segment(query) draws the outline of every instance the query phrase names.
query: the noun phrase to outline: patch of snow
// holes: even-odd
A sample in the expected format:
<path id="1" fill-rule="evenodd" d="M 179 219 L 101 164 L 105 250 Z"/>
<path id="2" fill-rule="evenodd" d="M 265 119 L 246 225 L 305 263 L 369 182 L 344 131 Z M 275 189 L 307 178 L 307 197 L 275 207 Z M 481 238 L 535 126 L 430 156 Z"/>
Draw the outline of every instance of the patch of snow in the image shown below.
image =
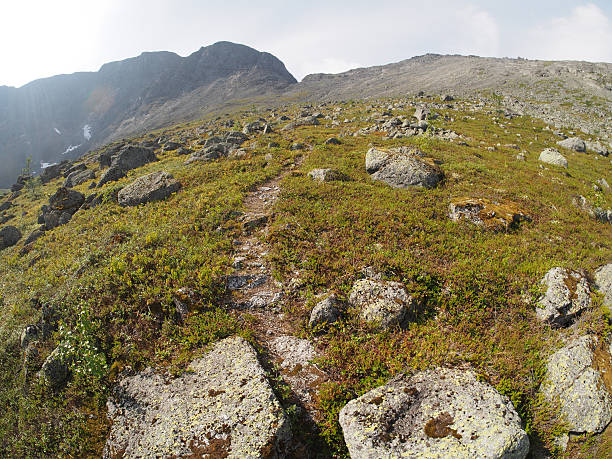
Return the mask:
<path id="1" fill-rule="evenodd" d="M 57 164 L 56 162 L 50 163 L 40 161 L 40 167 L 41 169 L 45 169 L 46 168 Z"/>
<path id="2" fill-rule="evenodd" d="M 61 154 L 64 155 L 75 150 L 81 146 L 83 144 L 80 144 L 75 146 L 71 145 Z"/>
<path id="3" fill-rule="evenodd" d="M 88 124 L 86 124 L 83 128 L 83 135 L 84 137 L 88 142 L 91 138 L 91 126 Z"/>
<path id="4" fill-rule="evenodd" d="M 57 128 L 54 128 L 55 132 L 59 135 L 62 135 L 61 131 Z"/>

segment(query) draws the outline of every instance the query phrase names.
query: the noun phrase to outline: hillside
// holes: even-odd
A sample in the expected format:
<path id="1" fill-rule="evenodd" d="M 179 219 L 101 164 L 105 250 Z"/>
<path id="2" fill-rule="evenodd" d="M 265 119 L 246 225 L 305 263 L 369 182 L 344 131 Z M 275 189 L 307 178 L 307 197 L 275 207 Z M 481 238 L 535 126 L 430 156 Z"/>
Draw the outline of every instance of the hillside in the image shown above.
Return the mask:
<path id="1" fill-rule="evenodd" d="M 294 97 L 341 100 L 258 108 L 249 102 L 235 113 L 177 125 L 105 146 L 71 163 L 60 164 L 45 182 L 25 179 L 22 190 L 0 200 L 4 248 L 0 253 L 0 361 L 0 457 L 135 457 L 138 451 L 157 457 L 384 457 L 405 452 L 467 458 L 485 450 L 492 457 L 610 457 L 612 450 L 609 421 L 612 416 L 612 359 L 609 348 L 612 245 L 612 161 L 594 146 L 600 135 L 583 131 L 581 124 L 558 130 L 536 118 L 509 110 L 498 97 L 461 94 L 450 84 L 455 101 L 428 95 L 362 99 L 347 83 L 333 88 L 336 80 L 375 71 L 366 69 L 339 76 L 308 77 L 300 86 L 312 92 Z M 399 82 L 390 91 L 415 92 Z"/>
<path id="2" fill-rule="evenodd" d="M 246 46 L 225 42 L 221 42 L 203 48 L 184 58 L 169 52 L 146 52 L 137 57 L 103 65 L 98 72 L 78 73 L 37 80 L 20 88 L 0 87 L 0 158 L 4 165 L 0 172 L 0 188 L 8 188 L 23 168 L 27 157 L 31 156 L 35 172 L 39 169 L 39 164 L 77 158 L 89 150 L 113 140 L 183 120 L 199 118 L 213 107 L 218 108 L 227 100 L 259 96 L 280 90 L 295 82 L 282 63 L 271 54 L 259 52 Z"/>

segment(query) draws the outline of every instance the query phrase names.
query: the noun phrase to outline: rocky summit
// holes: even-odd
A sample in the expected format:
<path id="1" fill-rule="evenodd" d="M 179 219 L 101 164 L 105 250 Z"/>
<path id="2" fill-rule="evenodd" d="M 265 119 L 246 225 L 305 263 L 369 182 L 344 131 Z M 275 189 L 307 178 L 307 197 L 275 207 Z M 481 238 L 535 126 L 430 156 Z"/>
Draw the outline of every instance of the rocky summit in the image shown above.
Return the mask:
<path id="1" fill-rule="evenodd" d="M 0 109 L 0 143 L 11 146 L 0 207 L 0 458 L 73 457 L 140 458 L 538 458 L 609 458 L 612 453 L 612 363 L 610 334 L 612 298 L 612 168 L 609 137 L 611 65 L 428 55 L 376 68 L 357 69 L 338 75 L 309 75 L 298 84 L 276 57 L 244 46 L 221 42 L 183 58 L 171 53 L 151 53 L 103 66 L 99 72 L 57 77 L 9 90 L 9 111 L 38 126 L 27 133 Z M 15 164 L 24 151 L 57 162 L 41 171 Z M 29 117 L 21 101 L 35 94 L 48 94 L 39 114 Z M 81 122 L 89 124 L 87 142 L 72 137 L 83 135 Z M 100 101 L 93 115 L 82 101 Z M 84 145 L 77 151 L 60 154 L 77 141 Z"/>

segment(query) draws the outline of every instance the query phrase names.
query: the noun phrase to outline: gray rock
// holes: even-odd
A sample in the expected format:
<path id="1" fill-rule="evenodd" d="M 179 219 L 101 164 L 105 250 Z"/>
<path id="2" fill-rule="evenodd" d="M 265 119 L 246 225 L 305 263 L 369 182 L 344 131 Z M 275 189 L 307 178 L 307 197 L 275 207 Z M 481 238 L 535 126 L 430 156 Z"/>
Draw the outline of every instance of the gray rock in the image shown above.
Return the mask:
<path id="1" fill-rule="evenodd" d="M 536 314 L 539 320 L 543 321 L 557 327 L 570 325 L 578 315 L 591 306 L 590 288 L 587 280 L 584 275 L 574 271 L 559 267 L 550 269 L 541 281 L 541 284 L 546 287 L 546 291 L 542 297 L 538 300 L 536 307 Z"/>
<path id="2" fill-rule="evenodd" d="M 422 107 L 418 107 L 415 111 L 414 115 L 413 116 L 419 121 L 425 120 L 429 117 L 430 111 L 428 108 Z"/>
<path id="3" fill-rule="evenodd" d="M 163 200 L 180 189 L 181 185 L 172 175 L 164 171 L 157 171 L 139 178 L 121 190 L 118 194 L 118 203 L 122 206 L 135 206 L 150 202 Z"/>
<path id="4" fill-rule="evenodd" d="M 314 180 L 322 182 L 339 181 L 346 181 L 347 177 L 346 175 L 333 169 L 329 168 L 324 168 L 320 169 L 315 169 L 310 171 L 308 175 Z"/>
<path id="5" fill-rule="evenodd" d="M 113 159 L 109 169 L 103 174 L 98 183 L 98 187 L 110 181 L 116 181 L 125 176 L 128 171 L 141 167 L 151 162 L 157 161 L 157 158 L 152 149 L 130 145 L 123 147 Z"/>
<path id="6" fill-rule="evenodd" d="M 269 277 L 267 274 L 246 274 L 244 275 L 236 275 L 228 276 L 226 283 L 227 290 L 253 289 L 265 284 L 268 281 Z"/>
<path id="7" fill-rule="evenodd" d="M 408 293 L 404 285 L 398 282 L 382 281 L 367 279 L 362 279 L 354 283 L 349 295 L 349 304 L 360 309 L 360 313 L 361 317 L 364 321 L 378 325 L 379 328 L 384 329 L 396 326 L 405 326 L 409 318 L 409 314 L 415 307 L 415 300 Z"/>
<path id="8" fill-rule="evenodd" d="M 107 405 L 109 417 L 112 421 L 111 431 L 103 453 L 103 458 L 122 457 L 177 457 L 284 458 L 291 434 L 288 421 L 271 387 L 252 347 L 241 337 L 226 339 L 218 343 L 204 357 L 193 362 L 184 376 L 168 381 L 150 369 L 136 375 L 121 379 Z"/>
<path id="9" fill-rule="evenodd" d="M 560 154 L 556 149 L 549 148 L 542 151 L 539 157 L 539 161 L 549 164 L 557 166 L 566 168 L 568 167 L 568 163 L 565 157 Z"/>
<path id="10" fill-rule="evenodd" d="M 406 375 L 399 376 L 383 386 L 372 390 L 361 397 L 348 403 L 340 412 L 339 420 L 351 458 L 369 459 L 406 457 L 411 458 L 485 458 L 524 459 L 529 451 L 529 440 L 521 425 L 521 421 L 510 400 L 500 394 L 491 386 L 481 381 L 473 371 L 439 368 L 422 372 L 410 377 Z"/>
<path id="11" fill-rule="evenodd" d="M 449 218 L 454 221 L 466 221 L 479 227 L 494 231 L 508 231 L 518 226 L 521 222 L 531 220 L 530 217 L 513 203 L 492 201 L 484 198 L 460 198 L 452 200 L 449 206 Z"/>
<path id="12" fill-rule="evenodd" d="M 24 328 L 21 334 L 20 339 L 21 349 L 26 350 L 30 344 L 38 340 L 40 336 L 39 328 L 35 325 L 29 325 Z"/>
<path id="13" fill-rule="evenodd" d="M 37 230 L 32 231 L 29 235 L 24 242 L 24 245 L 27 245 L 37 240 L 44 235 L 45 231 L 44 231 L 40 229 L 35 229 Z"/>
<path id="14" fill-rule="evenodd" d="M 436 186 L 444 177 L 442 170 L 430 160 L 422 159 L 422 153 L 417 150 L 412 151 L 408 151 L 404 148 L 398 149 L 394 151 L 385 151 L 375 148 L 371 148 L 366 155 L 366 169 L 373 179 L 378 181 L 382 181 L 396 188 L 406 188 L 415 187 L 432 188 Z"/>
<path id="15" fill-rule="evenodd" d="M 599 433 L 606 427 L 612 418 L 612 397 L 609 392 L 612 388 L 606 388 L 605 383 L 600 373 L 595 369 L 598 365 L 597 359 L 607 359 L 603 366 L 609 368 L 611 363 L 609 352 L 601 352 L 597 357 L 594 351 L 598 344 L 598 339 L 594 336 L 585 336 L 575 340 L 552 355 L 547 362 L 547 371 L 546 378 L 541 388 L 542 395 L 554 405 L 558 405 L 563 419 L 568 425 L 571 432 L 580 433 Z"/>
<path id="16" fill-rule="evenodd" d="M 83 170 L 79 170 L 75 171 L 68 175 L 64 183 L 64 187 L 69 188 L 73 187 L 95 178 L 95 172 L 89 169 L 85 169 Z"/>
<path id="17" fill-rule="evenodd" d="M 0 251 L 13 246 L 21 239 L 22 235 L 20 231 L 14 226 L 8 226 L 4 227 L 0 229 Z"/>
<path id="18" fill-rule="evenodd" d="M 600 142 L 587 142 L 589 141 L 585 142 L 587 150 L 595 152 L 597 154 L 604 156 L 608 156 L 610 153 L 609 148 L 604 145 Z"/>
<path id="19" fill-rule="evenodd" d="M 0 212 L 5 211 L 11 208 L 13 204 L 12 203 L 11 201 L 7 201 L 1 204 L 0 205 Z"/>
<path id="20" fill-rule="evenodd" d="M 41 170 L 40 176 L 42 183 L 47 183 L 54 179 L 59 177 L 61 174 L 62 164 L 53 164 Z"/>
<path id="21" fill-rule="evenodd" d="M 183 145 L 179 143 L 175 142 L 168 142 L 166 143 L 165 143 L 162 150 L 165 152 L 168 151 L 173 151 L 178 149 L 182 147 Z"/>
<path id="22" fill-rule="evenodd" d="M 594 287 L 604 296 L 603 303 L 612 313 L 612 263 L 604 265 L 597 269 L 594 274 Z"/>
<path id="23" fill-rule="evenodd" d="M 51 210 L 55 210 L 61 212 L 67 212 L 71 214 L 75 213 L 85 201 L 85 197 L 81 192 L 64 187 L 60 187 L 49 199 L 49 205 Z"/>
<path id="24" fill-rule="evenodd" d="M 326 145 L 340 145 L 341 143 L 341 141 L 335 137 L 330 137 L 332 138 L 328 138 L 324 143 Z"/>
<path id="25" fill-rule="evenodd" d="M 309 323 L 309 328 L 323 327 L 335 322 L 340 318 L 340 312 L 338 308 L 339 302 L 334 293 L 323 300 L 317 303 L 313 309 L 310 316 Z"/>
<path id="26" fill-rule="evenodd" d="M 557 142 L 557 145 L 572 150 L 579 152 L 586 152 L 586 146 L 585 142 L 581 139 L 577 137 L 571 137 L 573 138 L 568 138 Z"/>
<path id="27" fill-rule="evenodd" d="M 65 384 L 69 376 L 70 371 L 68 365 L 68 364 L 62 354 L 60 345 L 45 359 L 41 369 L 41 378 L 47 385 L 56 390 L 61 389 Z"/>

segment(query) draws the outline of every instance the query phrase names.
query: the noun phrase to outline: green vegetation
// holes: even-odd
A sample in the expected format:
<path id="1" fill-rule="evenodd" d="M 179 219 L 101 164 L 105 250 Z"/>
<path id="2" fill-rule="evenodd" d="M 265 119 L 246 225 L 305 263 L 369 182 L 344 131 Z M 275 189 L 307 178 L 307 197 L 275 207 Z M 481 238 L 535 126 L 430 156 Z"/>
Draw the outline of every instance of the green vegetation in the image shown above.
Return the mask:
<path id="1" fill-rule="evenodd" d="M 345 403 L 398 374 L 435 366 L 468 364 L 514 403 L 532 438 L 553 450 L 553 437 L 563 426 L 535 395 L 542 379 L 544 358 L 560 344 L 559 334 L 535 320 L 534 302 L 542 275 L 555 265 L 591 271 L 612 259 L 610 227 L 598 222 L 571 204 L 573 196 L 581 194 L 611 209 L 612 195 L 593 191 L 592 184 L 601 177 L 610 177 L 611 166 L 590 155 L 563 151 L 570 164 L 569 169 L 543 168 L 537 160 L 540 151 L 558 140 L 539 122 L 526 117 L 495 121 L 487 111 L 437 110 L 439 117 L 433 124 L 463 135 L 467 146 L 429 136 L 388 140 L 377 134 L 357 137 L 341 135 L 370 125 L 367 103 L 352 101 L 346 104 L 326 106 L 324 115 L 341 106 L 340 120 L 356 118 L 355 124 L 334 126 L 324 119 L 321 124 L 262 136 L 247 144 L 247 157 L 184 165 L 185 157 L 159 152 L 160 159 L 100 189 L 108 196 L 140 175 L 162 169 L 174 174 L 184 188 L 166 201 L 125 209 L 110 200 L 95 208 L 78 212 L 68 224 L 52 230 L 21 255 L 22 244 L 0 253 L 0 457 L 99 456 L 108 430 L 104 402 L 121 369 L 154 365 L 178 373 L 211 343 L 237 333 L 257 344 L 248 315 L 223 308 L 224 277 L 231 272 L 232 241 L 240 231 L 239 217 L 246 193 L 305 156 L 298 172 L 285 176 L 266 240 L 275 277 L 287 285 L 297 271 L 304 284 L 297 298 L 284 305 L 296 334 L 310 335 L 306 326 L 316 295 L 334 290 L 344 299 L 363 268 L 371 265 L 388 279 L 403 282 L 422 304 L 408 329 L 378 332 L 359 321 L 357 312 L 345 309 L 343 319 L 317 338 L 324 352 L 318 363 L 330 376 L 316 400 L 322 439 L 337 458 L 347 456 L 337 415 Z M 406 145 L 418 147 L 441 162 L 447 180 L 434 190 L 397 190 L 371 180 L 364 168 L 364 154 L 371 145 L 388 147 Z M 21 329 L 41 318 L 40 304 L 50 305 L 58 314 L 59 328 L 38 346 L 38 364 L 59 344 L 73 371 L 68 387 L 59 394 L 44 387 L 28 369 L 18 342 Z M 449 221 L 447 214 L 450 199 L 465 196 L 514 202 L 533 218 L 510 233 L 494 233 Z M 60 184 L 60 178 L 14 200 L 23 214 L 13 223 L 26 235 L 35 228 L 40 208 Z M 581 318 L 580 329 L 607 337 L 611 328 L 598 308 Z M 306 173 L 318 167 L 331 167 L 351 177 L 350 181 L 315 184 Z M 179 321 L 174 300 L 182 288 L 196 294 L 191 315 Z M 202 122 L 176 126 L 162 134 L 178 140 L 181 134 L 194 129 Z M 294 141 L 315 146 L 304 154 L 288 149 Z M 262 112 L 231 115 L 239 123 L 259 117 Z M 587 451 L 605 447 L 599 439 L 585 439 Z M 526 151 L 527 162 L 517 161 L 511 143 Z M 341 145 L 322 145 L 329 136 L 341 136 Z M 414 110 L 399 108 L 393 114 L 410 116 Z M 87 195 L 89 182 L 75 188 Z M 225 118 L 215 121 L 212 130 L 219 130 Z M 277 141 L 281 147 L 267 148 L 268 141 Z M 279 112 L 293 114 L 300 106 Z M 283 382 L 274 385 L 282 393 Z"/>

